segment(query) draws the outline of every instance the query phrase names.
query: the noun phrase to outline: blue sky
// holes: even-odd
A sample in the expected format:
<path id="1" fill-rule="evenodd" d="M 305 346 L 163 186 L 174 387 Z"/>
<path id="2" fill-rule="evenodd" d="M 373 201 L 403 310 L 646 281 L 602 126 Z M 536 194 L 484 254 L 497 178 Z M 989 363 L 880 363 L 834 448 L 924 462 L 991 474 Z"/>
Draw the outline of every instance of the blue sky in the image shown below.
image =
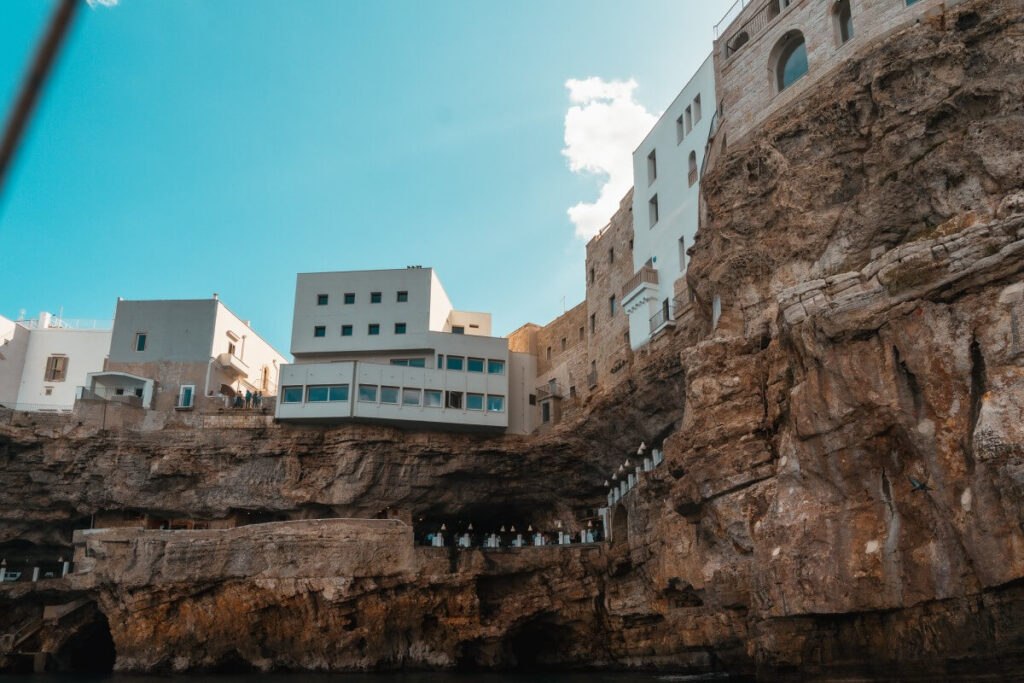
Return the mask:
<path id="1" fill-rule="evenodd" d="M 569 79 L 636 80 L 635 103 L 654 115 L 663 110 L 711 50 L 712 28 L 730 3 L 726 0 L 385 1 L 123 0 L 116 7 L 82 7 L 0 198 L 0 315 L 62 310 L 67 318 L 111 318 L 116 298 L 207 298 L 214 292 L 281 350 L 287 353 L 296 272 L 402 267 L 413 264 L 436 267 L 456 308 L 493 312 L 495 334 L 506 334 L 526 321 L 545 323 L 584 298 L 584 240 L 576 236 L 567 208 L 597 199 L 601 177 L 571 172 L 564 149 Z M 54 2 L 24 0 L 0 4 L 0 103 L 7 112 Z"/>

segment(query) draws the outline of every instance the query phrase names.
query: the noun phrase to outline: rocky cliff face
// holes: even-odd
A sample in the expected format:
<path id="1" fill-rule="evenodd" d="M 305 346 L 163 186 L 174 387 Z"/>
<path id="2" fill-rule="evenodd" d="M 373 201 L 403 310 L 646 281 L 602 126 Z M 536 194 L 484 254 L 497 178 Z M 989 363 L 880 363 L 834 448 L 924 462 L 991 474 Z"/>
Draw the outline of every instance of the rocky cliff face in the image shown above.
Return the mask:
<path id="1" fill-rule="evenodd" d="M 66 545 L 71 529 L 101 510 L 141 510 L 209 520 L 240 510 L 296 517 L 371 515 L 388 505 L 425 517 L 506 516 L 546 524 L 603 501 L 601 483 L 641 438 L 663 444 L 666 461 L 614 510 L 614 542 L 601 548 L 503 553 L 416 549 L 395 572 L 324 569 L 299 575 L 266 563 L 228 572 L 228 556 L 266 553 L 275 535 L 212 531 L 215 548 L 188 557 L 200 573 L 187 582 L 167 573 L 169 546 L 143 544 L 67 590 L 92 597 L 109 617 L 120 668 L 154 669 L 235 666 L 335 669 L 413 666 L 506 666 L 525 663 L 712 669 L 774 677 L 874 672 L 949 676 L 979 668 L 1014 671 L 1024 663 L 1024 352 L 1020 329 L 1024 308 L 1024 7 L 1015 0 L 974 0 L 909 29 L 848 63 L 742 147 L 721 149 L 703 181 L 707 209 L 688 275 L 706 313 L 719 295 L 725 312 L 716 335 L 699 340 L 683 329 L 638 355 L 622 384 L 591 400 L 584 415 L 539 439 L 414 434 L 373 427 L 95 433 L 2 426 L 1 539 Z M 296 546 L 293 565 L 314 566 L 329 537 Z M 24 606 L 30 598 L 5 587 L 6 605 Z"/>

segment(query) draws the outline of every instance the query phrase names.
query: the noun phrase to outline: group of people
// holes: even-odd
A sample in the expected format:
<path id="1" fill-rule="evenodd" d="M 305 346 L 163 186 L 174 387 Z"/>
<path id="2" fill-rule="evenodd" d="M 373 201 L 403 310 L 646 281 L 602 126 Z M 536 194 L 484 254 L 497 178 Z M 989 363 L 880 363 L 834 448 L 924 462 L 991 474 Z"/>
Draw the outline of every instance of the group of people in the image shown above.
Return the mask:
<path id="1" fill-rule="evenodd" d="M 232 407 L 238 409 L 258 409 L 261 407 L 263 396 L 260 391 L 253 392 L 250 390 L 246 390 L 245 394 L 236 393 L 233 402 Z"/>

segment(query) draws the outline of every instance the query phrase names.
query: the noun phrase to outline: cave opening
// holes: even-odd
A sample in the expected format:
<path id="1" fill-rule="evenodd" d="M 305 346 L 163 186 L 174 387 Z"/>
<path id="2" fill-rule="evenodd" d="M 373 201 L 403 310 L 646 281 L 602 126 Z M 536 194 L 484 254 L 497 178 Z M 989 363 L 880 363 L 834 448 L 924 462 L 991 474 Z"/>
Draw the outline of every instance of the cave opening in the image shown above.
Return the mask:
<path id="1" fill-rule="evenodd" d="M 508 648 L 516 669 L 530 671 L 556 667 L 563 663 L 559 655 L 566 651 L 569 639 L 567 629 L 546 615 L 529 621 L 512 634 L 508 642 Z"/>
<path id="2" fill-rule="evenodd" d="M 474 545 L 478 545 L 487 534 L 498 534 L 502 536 L 503 542 L 508 541 L 512 534 L 522 534 L 525 539 L 531 530 L 544 532 L 553 531 L 556 525 L 544 522 L 552 516 L 542 507 L 527 509 L 518 504 L 495 502 L 494 504 L 467 506 L 451 512 L 436 510 L 423 511 L 415 514 L 414 533 L 417 544 L 427 544 L 427 536 L 441 532 L 447 540 L 468 533 L 471 537 Z"/>
<path id="3" fill-rule="evenodd" d="M 112 673 L 116 658 L 116 652 L 107 617 L 99 610 L 95 608 L 93 617 L 79 628 L 64 644 L 54 657 L 58 671 L 93 674 Z"/>

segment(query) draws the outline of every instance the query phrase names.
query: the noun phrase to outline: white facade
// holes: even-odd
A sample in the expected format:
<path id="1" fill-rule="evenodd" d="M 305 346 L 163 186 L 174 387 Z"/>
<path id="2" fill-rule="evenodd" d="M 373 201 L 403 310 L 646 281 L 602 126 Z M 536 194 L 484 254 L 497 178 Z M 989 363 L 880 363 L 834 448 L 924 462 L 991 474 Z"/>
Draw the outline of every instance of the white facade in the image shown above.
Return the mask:
<path id="1" fill-rule="evenodd" d="M 634 178 L 633 214 L 634 220 L 633 258 L 635 275 L 622 293 L 623 308 L 630 318 L 630 339 L 633 349 L 639 348 L 657 331 L 671 323 L 675 309 L 675 282 L 684 275 L 687 263 L 686 250 L 692 245 L 698 226 L 699 181 L 706 145 L 716 110 L 713 59 L 709 56 L 678 95 L 633 154 Z"/>
<path id="2" fill-rule="evenodd" d="M 291 348 L 296 364 L 282 368 L 277 418 L 303 421 L 352 419 L 429 427 L 441 425 L 462 428 L 526 431 L 527 396 L 516 390 L 510 396 L 510 377 L 534 372 L 524 354 L 510 354 L 505 338 L 491 337 L 491 314 L 455 311 L 433 269 L 411 268 L 405 269 L 298 274 Z"/>
<path id="3" fill-rule="evenodd" d="M 13 322 L 0 316 L 0 404 L 13 409 L 31 411 L 64 411 L 73 409 L 77 388 L 85 383 L 88 374 L 102 369 L 110 347 L 111 330 L 76 327 L 48 313 L 43 313 L 35 320 Z M 109 320 L 100 324 L 109 326 Z"/>

